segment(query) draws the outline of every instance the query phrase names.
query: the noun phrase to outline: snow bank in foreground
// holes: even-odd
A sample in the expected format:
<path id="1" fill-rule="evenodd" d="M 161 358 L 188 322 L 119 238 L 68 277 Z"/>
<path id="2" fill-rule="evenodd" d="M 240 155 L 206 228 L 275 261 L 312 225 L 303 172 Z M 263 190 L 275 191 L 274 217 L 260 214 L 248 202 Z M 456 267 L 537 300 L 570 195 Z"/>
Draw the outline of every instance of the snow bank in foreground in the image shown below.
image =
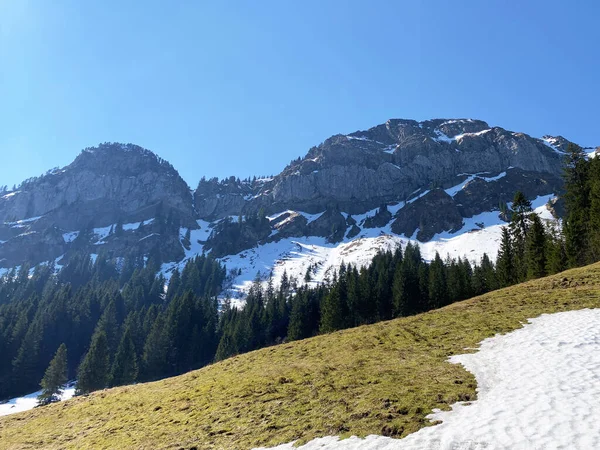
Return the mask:
<path id="1" fill-rule="evenodd" d="M 12 399 L 7 402 L 0 405 L 0 416 L 3 416 L 20 412 L 32 409 L 38 405 L 37 397 L 41 394 L 41 390 L 36 392 L 22 397 Z M 74 396 L 75 388 L 75 383 L 69 383 L 61 396 L 61 401 L 68 400 Z"/>
<path id="2" fill-rule="evenodd" d="M 380 436 L 370 436 L 365 439 L 353 438 L 339 441 L 337 437 L 327 437 L 314 440 L 298 448 L 302 450 L 366 450 L 429 449 L 433 450 L 526 449 L 587 449 L 600 448 L 600 358 L 600 309 L 594 309 L 543 315 L 516 331 L 484 340 L 478 353 L 454 356 L 449 361 L 461 364 L 476 376 L 478 387 L 478 400 L 470 404 L 455 404 L 452 411 L 435 413 L 429 416 L 433 420 L 443 420 L 440 425 L 425 428 L 401 440 L 396 440 Z M 291 443 L 275 447 L 280 450 L 294 448 Z"/>

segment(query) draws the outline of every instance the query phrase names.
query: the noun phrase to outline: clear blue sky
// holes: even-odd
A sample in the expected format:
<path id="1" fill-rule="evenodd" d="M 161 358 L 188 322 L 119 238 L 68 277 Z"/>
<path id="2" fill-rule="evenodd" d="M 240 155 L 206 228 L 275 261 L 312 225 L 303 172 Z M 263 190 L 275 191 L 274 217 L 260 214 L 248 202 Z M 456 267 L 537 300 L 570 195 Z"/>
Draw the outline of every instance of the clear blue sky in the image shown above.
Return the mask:
<path id="1" fill-rule="evenodd" d="M 67 165 L 83 148 L 107 141 L 131 142 L 146 147 L 172 162 L 193 188 L 201 176 L 258 175 L 277 173 L 290 161 L 333 134 L 362 130 L 391 118 L 471 117 L 531 135 L 560 134 L 583 145 L 600 145 L 600 8 L 598 0 L 558 1 L 331 1 L 162 1 L 0 0 L 0 184 L 12 184 L 56 166 Z"/>

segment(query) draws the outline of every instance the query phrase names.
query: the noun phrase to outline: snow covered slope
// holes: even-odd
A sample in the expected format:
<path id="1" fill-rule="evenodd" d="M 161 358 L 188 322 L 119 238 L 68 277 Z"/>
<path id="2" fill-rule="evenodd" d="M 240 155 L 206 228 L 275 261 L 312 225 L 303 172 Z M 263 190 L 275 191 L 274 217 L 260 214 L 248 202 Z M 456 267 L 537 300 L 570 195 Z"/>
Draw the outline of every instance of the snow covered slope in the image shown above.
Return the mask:
<path id="1" fill-rule="evenodd" d="M 451 357 L 449 361 L 462 365 L 476 376 L 478 388 L 478 399 L 471 403 L 456 403 L 451 411 L 438 411 L 428 416 L 432 421 L 442 421 L 439 425 L 424 428 L 400 440 L 374 435 L 361 439 L 354 437 L 344 440 L 333 437 L 316 439 L 300 447 L 293 447 L 292 443 L 275 447 L 280 450 L 296 448 L 300 450 L 428 450 L 560 449 L 600 449 L 600 406 L 597 400 L 600 396 L 600 308 L 545 315 L 532 319 L 523 328 L 502 336 L 485 339 L 476 353 Z"/>
<path id="2" fill-rule="evenodd" d="M 220 258 L 231 274 L 228 287 L 223 295 L 239 302 L 258 275 L 265 281 L 272 275 L 275 285 L 279 284 L 284 273 L 296 279 L 298 283 L 314 285 L 323 282 L 331 276 L 332 270 L 337 270 L 342 262 L 359 267 L 366 266 L 379 251 L 392 251 L 399 246 L 405 246 L 409 241 L 419 244 L 423 257 L 427 260 L 432 260 L 437 251 L 444 259 L 448 254 L 451 258 L 465 257 L 474 263 L 479 263 L 485 252 L 494 261 L 498 250 L 502 226 L 506 224 L 499 216 L 499 211 L 486 212 L 463 220 L 463 226 L 455 232 L 446 232 L 435 235 L 430 241 L 422 243 L 411 237 L 394 234 L 391 229 L 391 222 L 382 227 L 372 228 L 365 227 L 365 220 L 376 215 L 377 209 L 364 214 L 353 216 L 360 230 L 359 234 L 352 238 L 344 238 L 340 243 L 330 243 L 326 238 L 315 236 L 291 237 L 259 245 L 254 248 Z M 191 232 L 192 247 L 186 251 L 186 260 L 204 252 L 202 243 L 208 239 L 213 225 L 199 220 L 200 229 Z M 546 205 L 555 195 L 547 195 L 536 198 L 532 203 L 533 208 L 545 220 L 554 220 Z M 182 269 L 185 261 L 163 265 L 163 271 L 167 277 L 175 267 Z M 393 215 L 406 205 L 401 204 L 388 208 Z M 302 213 L 311 221 L 319 216 Z M 181 236 L 185 235 L 186 229 L 182 229 Z M 274 220 L 278 215 L 269 218 Z"/>

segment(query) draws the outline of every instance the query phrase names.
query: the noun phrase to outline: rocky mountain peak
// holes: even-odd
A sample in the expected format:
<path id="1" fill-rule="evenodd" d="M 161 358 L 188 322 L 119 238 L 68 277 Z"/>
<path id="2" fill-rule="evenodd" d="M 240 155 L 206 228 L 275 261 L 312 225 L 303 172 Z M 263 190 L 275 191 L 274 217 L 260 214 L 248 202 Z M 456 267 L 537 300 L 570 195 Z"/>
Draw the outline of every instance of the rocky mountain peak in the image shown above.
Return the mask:
<path id="1" fill-rule="evenodd" d="M 78 170 L 91 170 L 97 173 L 105 173 L 116 171 L 125 175 L 141 173 L 148 170 L 152 170 L 161 171 L 172 176 L 180 177 L 172 165 L 151 151 L 134 144 L 110 143 L 104 143 L 94 147 L 85 148 L 76 159 L 65 169 Z"/>

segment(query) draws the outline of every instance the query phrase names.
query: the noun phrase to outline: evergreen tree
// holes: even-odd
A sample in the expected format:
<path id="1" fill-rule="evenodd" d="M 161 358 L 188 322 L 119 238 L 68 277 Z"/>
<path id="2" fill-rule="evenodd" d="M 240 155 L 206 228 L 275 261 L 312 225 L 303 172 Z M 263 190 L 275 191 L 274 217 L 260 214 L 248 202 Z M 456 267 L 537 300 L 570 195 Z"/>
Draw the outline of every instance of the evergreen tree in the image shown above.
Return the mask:
<path id="1" fill-rule="evenodd" d="M 67 348 L 63 342 L 58 349 L 54 357 L 51 361 L 40 384 L 42 388 L 42 393 L 37 397 L 41 405 L 59 401 L 64 387 L 68 380 L 67 363 Z"/>
<path id="2" fill-rule="evenodd" d="M 527 271 L 525 255 L 526 238 L 528 234 L 531 223 L 530 219 L 532 211 L 531 202 L 526 198 L 522 192 L 517 191 L 514 197 L 512 207 L 512 215 L 509 227 L 511 237 L 516 275 L 516 281 L 521 281 L 525 279 Z"/>
<path id="3" fill-rule="evenodd" d="M 564 174 L 565 202 L 566 214 L 563 221 L 563 230 L 565 238 L 565 249 L 569 266 L 576 267 L 588 263 L 589 233 L 589 198 L 588 165 L 585 154 L 581 148 L 573 144 L 568 145 Z"/>
<path id="4" fill-rule="evenodd" d="M 165 326 L 165 317 L 164 313 L 159 313 L 156 318 L 147 337 L 144 347 L 143 357 L 144 379 L 156 379 L 165 376 L 169 373 L 169 355 L 171 347 Z"/>
<path id="5" fill-rule="evenodd" d="M 517 282 L 517 272 L 515 263 L 515 259 L 512 240 L 509 231 L 507 227 L 502 227 L 502 232 L 501 241 L 496 264 L 497 280 L 500 287 L 504 287 L 509 286 Z"/>
<path id="6" fill-rule="evenodd" d="M 131 335 L 130 329 L 128 327 L 123 334 L 116 353 L 112 366 L 110 378 L 110 386 L 117 386 L 135 383 L 138 373 L 137 357 L 134 344 Z"/>
<path id="7" fill-rule="evenodd" d="M 321 305 L 321 322 L 320 329 L 321 333 L 328 333 L 345 328 L 345 319 L 347 316 L 347 307 L 342 296 L 340 287 L 336 284 L 325 297 Z"/>
<path id="8" fill-rule="evenodd" d="M 77 395 L 86 394 L 98 390 L 106 388 L 109 380 L 109 358 L 107 338 L 104 331 L 99 331 L 93 336 L 89 350 L 82 362 L 79 368 L 78 373 L 76 391 Z"/>
<path id="9" fill-rule="evenodd" d="M 531 226 L 527 235 L 526 240 L 525 258 L 527 270 L 527 278 L 530 279 L 540 278 L 546 275 L 546 269 L 547 261 L 546 252 L 547 248 L 546 239 L 546 232 L 540 218 L 536 213 L 530 214 Z"/>
<path id="10" fill-rule="evenodd" d="M 397 266 L 394 276 L 392 289 L 393 293 L 393 301 L 394 313 L 395 317 L 412 315 L 417 313 L 424 309 L 421 297 L 421 289 L 419 277 L 419 267 L 422 262 L 419 247 L 409 243 L 405 250 L 402 263 Z"/>
<path id="11" fill-rule="evenodd" d="M 448 291 L 446 279 L 446 270 L 443 261 L 437 251 L 434 258 L 430 266 L 429 275 L 429 298 L 430 306 L 434 308 L 438 308 L 448 304 Z"/>
<path id="12" fill-rule="evenodd" d="M 481 260 L 480 265 L 475 267 L 474 272 L 473 295 L 480 295 L 496 289 L 497 285 L 495 267 L 486 253 L 484 253 Z"/>
<path id="13" fill-rule="evenodd" d="M 546 270 L 547 274 L 555 274 L 563 271 L 567 269 L 567 259 L 564 240 L 559 228 L 555 227 L 551 227 L 548 231 L 546 242 L 547 247 L 546 252 L 547 257 L 546 262 Z"/>
<path id="14" fill-rule="evenodd" d="M 589 165 L 588 183 L 589 193 L 589 223 L 588 227 L 589 237 L 589 250 L 590 262 L 600 261 L 600 159 L 596 156 L 590 160 Z"/>

